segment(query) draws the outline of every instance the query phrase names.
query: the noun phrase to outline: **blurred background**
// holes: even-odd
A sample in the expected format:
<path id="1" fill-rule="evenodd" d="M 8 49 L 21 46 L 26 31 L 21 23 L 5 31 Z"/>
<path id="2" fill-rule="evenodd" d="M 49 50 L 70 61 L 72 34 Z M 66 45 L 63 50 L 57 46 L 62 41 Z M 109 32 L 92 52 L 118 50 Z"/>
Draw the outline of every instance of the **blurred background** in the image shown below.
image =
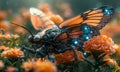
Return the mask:
<path id="1" fill-rule="evenodd" d="M 10 24 L 10 21 L 13 21 L 18 24 L 26 26 L 26 27 L 31 29 L 33 33 L 35 33 L 37 32 L 33 27 L 30 20 L 29 8 L 31 7 L 35 7 L 40 9 L 44 11 L 48 16 L 51 14 L 58 14 L 65 20 L 75 16 L 92 8 L 100 7 L 101 6 L 108 5 L 114 7 L 115 11 L 114 17 L 113 18 L 109 24 L 103 29 L 101 30 L 101 34 L 104 34 L 113 38 L 115 42 L 116 43 L 120 43 L 120 0 L 88 0 L 90 1 L 86 0 L 0 0 L 0 29 L 4 31 L 5 33 L 9 33 L 10 32 L 14 34 L 14 33 L 20 34 L 18 33 L 22 34 L 26 34 L 25 30 L 20 27 L 14 26 Z"/>
<path id="2" fill-rule="evenodd" d="M 85 0 L 1 0 L 0 3 L 0 9 L 3 10 L 10 10 L 17 11 L 21 8 L 26 7 L 26 8 L 33 7 L 37 7 L 37 6 L 40 2 L 44 2 L 48 3 L 53 7 L 54 7 L 55 9 L 56 5 L 63 3 L 69 3 L 71 5 L 72 9 L 73 10 L 75 14 L 77 14 L 81 12 L 86 11 L 88 9 L 97 7 L 105 5 L 109 5 L 114 7 L 116 11 L 117 9 L 119 12 L 120 8 L 120 0 L 108 0 L 110 1 L 106 0 L 89 0 L 91 1 Z"/>

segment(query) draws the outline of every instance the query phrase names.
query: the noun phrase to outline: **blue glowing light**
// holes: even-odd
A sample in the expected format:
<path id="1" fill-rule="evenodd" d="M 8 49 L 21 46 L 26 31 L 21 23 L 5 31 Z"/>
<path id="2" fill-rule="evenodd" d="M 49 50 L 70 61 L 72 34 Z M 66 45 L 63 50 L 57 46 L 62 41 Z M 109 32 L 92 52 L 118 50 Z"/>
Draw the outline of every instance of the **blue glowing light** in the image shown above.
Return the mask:
<path id="1" fill-rule="evenodd" d="M 91 37 L 87 36 L 86 35 L 85 40 L 89 40 L 90 38 Z"/>
<path id="2" fill-rule="evenodd" d="M 83 26 L 83 30 L 85 33 L 89 33 L 90 32 L 90 28 L 86 25 Z"/>
<path id="3" fill-rule="evenodd" d="M 73 43 L 77 45 L 78 43 L 78 41 L 73 41 L 75 42 Z"/>
<path id="4" fill-rule="evenodd" d="M 90 54 L 86 52 L 83 52 L 84 57 L 86 57 L 90 56 Z"/>
<path id="5" fill-rule="evenodd" d="M 111 14 L 111 12 L 110 8 L 104 8 L 103 10 L 104 14 L 109 15 Z"/>
<path id="6" fill-rule="evenodd" d="M 85 52 L 82 54 L 85 56 L 88 54 Z"/>
<path id="7" fill-rule="evenodd" d="M 79 40 L 77 38 L 73 39 L 73 41 L 74 45 L 78 45 L 79 44 Z"/>
<path id="8" fill-rule="evenodd" d="M 91 33 L 93 33 L 92 29 L 90 32 Z"/>
<path id="9" fill-rule="evenodd" d="M 90 36 L 87 34 L 83 34 L 83 38 L 85 42 L 86 41 L 90 39 Z"/>

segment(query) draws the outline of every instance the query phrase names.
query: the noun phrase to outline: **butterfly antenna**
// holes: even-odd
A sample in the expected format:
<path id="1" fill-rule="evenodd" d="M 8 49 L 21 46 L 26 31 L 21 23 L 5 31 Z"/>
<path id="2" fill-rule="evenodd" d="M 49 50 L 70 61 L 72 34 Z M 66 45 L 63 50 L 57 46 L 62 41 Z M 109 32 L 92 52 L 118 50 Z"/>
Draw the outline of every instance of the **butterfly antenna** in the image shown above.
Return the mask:
<path id="1" fill-rule="evenodd" d="M 28 31 L 33 38 L 34 36 L 30 30 L 25 27 L 15 23 L 11 22 L 11 24 L 21 27 Z"/>

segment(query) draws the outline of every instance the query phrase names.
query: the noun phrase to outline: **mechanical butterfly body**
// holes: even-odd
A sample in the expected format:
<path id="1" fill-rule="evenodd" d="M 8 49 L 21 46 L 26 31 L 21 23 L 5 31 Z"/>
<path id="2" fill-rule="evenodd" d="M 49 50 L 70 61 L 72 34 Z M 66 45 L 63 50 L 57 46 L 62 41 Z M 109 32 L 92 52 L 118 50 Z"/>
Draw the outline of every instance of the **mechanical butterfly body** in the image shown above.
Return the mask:
<path id="1" fill-rule="evenodd" d="M 76 50 L 83 51 L 82 47 L 83 47 L 84 42 L 88 40 L 94 36 L 96 36 L 100 34 L 99 31 L 101 29 L 109 22 L 114 12 L 112 7 L 106 6 L 104 6 L 99 8 L 93 9 L 92 9 L 88 11 L 77 16 L 67 20 L 58 25 L 53 22 L 50 18 L 45 15 L 45 13 L 40 10 L 34 8 L 30 8 L 31 18 L 32 23 L 35 29 L 37 30 L 41 30 L 41 31 L 32 37 L 32 36 L 29 38 L 31 42 L 37 45 L 39 45 L 38 48 L 40 48 L 40 52 L 41 51 L 46 55 L 48 55 L 50 53 L 62 53 L 66 51 L 66 50 L 70 50 L 74 49 Z"/>

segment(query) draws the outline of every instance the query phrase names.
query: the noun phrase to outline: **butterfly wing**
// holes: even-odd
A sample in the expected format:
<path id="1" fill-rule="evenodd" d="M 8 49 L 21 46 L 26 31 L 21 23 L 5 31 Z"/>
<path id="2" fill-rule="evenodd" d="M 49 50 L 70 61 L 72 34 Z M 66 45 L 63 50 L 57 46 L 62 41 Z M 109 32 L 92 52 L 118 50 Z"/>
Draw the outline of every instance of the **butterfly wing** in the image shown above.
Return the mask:
<path id="1" fill-rule="evenodd" d="M 87 30 L 88 33 L 89 31 L 92 33 L 89 33 L 94 35 L 92 36 L 97 35 L 99 35 L 99 32 L 97 32 L 107 24 L 105 23 L 108 23 L 112 16 L 114 11 L 113 12 L 113 8 L 108 6 L 105 6 L 103 7 L 92 9 L 82 14 L 77 16 L 65 21 L 58 26 L 62 29 L 64 29 L 62 34 L 61 34 L 57 37 L 60 38 L 62 40 L 68 41 L 69 38 L 78 38 L 83 35 L 84 31 L 83 30 L 85 29 L 85 31 L 88 26 L 89 28 Z M 83 38 L 86 37 L 85 39 L 89 39 L 88 38 L 87 36 L 83 36 Z M 83 27 L 84 29 L 82 29 Z"/>
<path id="2" fill-rule="evenodd" d="M 106 23 L 108 23 L 112 16 L 114 11 L 113 12 L 113 8 L 108 6 L 103 6 L 103 7 L 92 9 L 82 14 L 68 20 L 62 23 L 61 23 L 59 27 L 61 28 L 65 27 L 70 28 L 76 26 L 80 26 L 80 24 L 86 24 L 98 27 L 98 29 L 100 29 L 106 25 Z"/>
<path id="3" fill-rule="evenodd" d="M 41 30 L 47 29 L 51 29 L 55 27 L 55 26 L 54 22 L 49 19 L 46 15 L 46 13 L 45 15 L 42 11 L 35 8 L 30 8 L 31 20 L 33 26 L 36 30 L 43 29 Z"/>

